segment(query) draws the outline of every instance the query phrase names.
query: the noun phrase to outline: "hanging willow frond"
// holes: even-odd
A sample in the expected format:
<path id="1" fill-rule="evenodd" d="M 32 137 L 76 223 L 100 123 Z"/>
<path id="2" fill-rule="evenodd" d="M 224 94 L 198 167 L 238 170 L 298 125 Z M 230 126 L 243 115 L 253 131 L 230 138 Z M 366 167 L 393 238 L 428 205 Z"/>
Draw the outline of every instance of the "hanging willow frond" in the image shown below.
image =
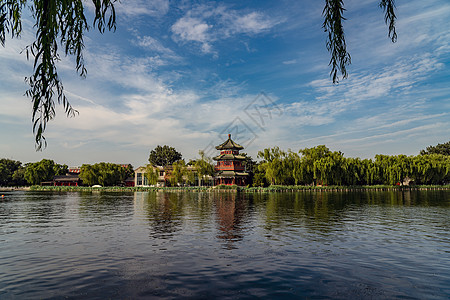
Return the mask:
<path id="1" fill-rule="evenodd" d="M 81 77 L 85 77 L 87 72 L 85 67 L 83 54 L 84 44 L 83 36 L 90 28 L 85 16 L 83 0 L 34 0 L 30 1 L 29 6 L 35 21 L 34 27 L 36 28 L 35 41 L 25 49 L 27 58 L 34 57 L 33 74 L 25 79 L 30 87 L 26 92 L 27 96 L 31 98 L 32 104 L 32 115 L 33 129 L 37 151 L 47 146 L 44 134 L 48 122 L 55 117 L 55 101 L 63 106 L 67 117 L 74 117 L 78 112 L 71 105 L 64 93 L 63 85 L 57 71 L 56 64 L 60 59 L 58 49 L 58 45 L 62 46 L 65 55 L 73 55 L 76 59 L 76 71 Z M 27 5 L 27 0 L 1 0 L 0 5 L 0 42 L 4 47 L 6 33 L 10 33 L 13 38 L 20 36 L 22 28 L 21 19 L 22 9 Z M 106 29 L 114 31 L 116 22 L 114 4 L 115 0 L 92 0 L 95 8 L 95 15 L 93 23 L 102 34 Z"/>
<path id="2" fill-rule="evenodd" d="M 343 0 L 325 0 L 325 6 L 322 13 L 324 20 L 323 25 L 324 31 L 328 33 L 328 37 L 326 45 L 331 55 L 329 64 L 331 67 L 330 75 L 335 83 L 339 82 L 339 72 L 344 80 L 348 75 L 346 68 L 351 62 L 351 55 L 347 52 L 343 25 L 343 21 L 347 20 L 343 16 L 345 9 Z M 395 8 L 395 0 L 381 0 L 378 7 L 382 8 L 385 14 L 384 19 L 389 28 L 389 32 L 388 35 L 392 42 L 396 42 L 397 36 L 395 24 L 396 19 Z"/>
<path id="3" fill-rule="evenodd" d="M 348 74 L 346 68 L 347 65 L 351 64 L 351 58 L 349 53 L 347 52 L 343 26 L 343 22 L 345 19 L 343 15 L 344 10 L 345 12 L 343 0 L 325 0 L 326 3 L 322 13 L 324 17 L 323 27 L 324 31 L 328 33 L 328 37 L 326 45 L 328 51 L 330 52 L 331 56 L 329 64 L 331 68 L 330 76 L 332 77 L 333 83 L 339 83 L 338 71 L 341 73 L 343 78 L 347 78 Z"/>
<path id="4" fill-rule="evenodd" d="M 389 25 L 389 31 L 388 35 L 391 39 L 392 43 L 397 41 L 397 35 L 395 25 L 396 16 L 395 13 L 395 0 L 381 0 L 380 5 L 379 3 L 380 8 L 382 8 L 385 13 L 385 23 Z"/>

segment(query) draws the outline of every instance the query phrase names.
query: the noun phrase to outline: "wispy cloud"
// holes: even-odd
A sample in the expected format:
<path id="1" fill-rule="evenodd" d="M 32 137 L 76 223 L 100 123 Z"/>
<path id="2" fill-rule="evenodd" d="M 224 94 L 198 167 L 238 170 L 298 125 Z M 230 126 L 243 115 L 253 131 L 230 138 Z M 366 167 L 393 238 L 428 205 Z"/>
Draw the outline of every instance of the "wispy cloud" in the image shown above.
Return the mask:
<path id="1" fill-rule="evenodd" d="M 316 80 L 311 82 L 310 86 L 316 89 L 323 96 L 318 97 L 318 100 L 331 99 L 337 95 L 350 105 L 360 101 L 386 96 L 390 94 L 395 90 L 400 91 L 406 91 L 411 88 L 418 82 L 429 76 L 435 71 L 440 69 L 444 66 L 437 57 L 430 53 L 426 53 L 419 56 L 411 57 L 407 59 L 403 59 L 395 64 L 384 68 L 377 73 L 372 72 L 368 74 L 360 73 L 352 73 L 349 78 L 338 85 L 333 85 L 329 80 L 325 79 Z"/>
<path id="2" fill-rule="evenodd" d="M 168 12 L 169 8 L 169 0 L 154 0 L 150 1 L 140 0 L 135 0 L 131 1 L 122 1 L 116 2 L 115 6 L 117 11 L 117 15 L 120 16 L 124 15 L 128 17 L 132 17 L 142 15 L 147 15 L 155 17 L 162 17 Z"/>
<path id="3" fill-rule="evenodd" d="M 296 64 L 297 63 L 297 59 L 293 59 L 291 60 L 283 61 L 282 63 L 286 65 Z"/>
<path id="4" fill-rule="evenodd" d="M 193 42 L 201 44 L 201 49 L 203 53 L 214 53 L 212 45 L 215 41 L 226 39 L 239 34 L 252 35 L 260 34 L 269 30 L 280 22 L 272 19 L 260 12 L 255 11 L 249 12 L 245 12 L 234 10 L 222 5 L 215 7 L 211 5 L 199 5 L 187 11 L 186 14 L 175 22 L 171 29 L 173 33 L 174 40 L 181 42 Z"/>

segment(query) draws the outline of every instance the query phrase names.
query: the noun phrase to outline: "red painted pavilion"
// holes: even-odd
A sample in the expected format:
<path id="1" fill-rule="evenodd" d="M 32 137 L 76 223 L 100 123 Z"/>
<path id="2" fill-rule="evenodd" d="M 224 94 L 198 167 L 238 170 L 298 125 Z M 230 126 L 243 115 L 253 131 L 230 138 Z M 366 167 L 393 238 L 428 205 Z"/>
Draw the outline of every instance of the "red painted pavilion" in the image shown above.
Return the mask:
<path id="1" fill-rule="evenodd" d="M 245 148 L 234 142 L 231 138 L 231 134 L 228 134 L 228 138 L 225 142 L 220 145 L 215 147 L 218 151 L 219 149 L 221 154 L 213 158 L 217 163 L 215 167 L 216 172 L 215 183 L 217 185 L 223 184 L 228 185 L 239 185 L 241 186 L 246 185 L 248 174 L 249 173 L 245 173 L 245 168 L 244 163 L 245 157 L 238 154 L 240 150 Z"/>

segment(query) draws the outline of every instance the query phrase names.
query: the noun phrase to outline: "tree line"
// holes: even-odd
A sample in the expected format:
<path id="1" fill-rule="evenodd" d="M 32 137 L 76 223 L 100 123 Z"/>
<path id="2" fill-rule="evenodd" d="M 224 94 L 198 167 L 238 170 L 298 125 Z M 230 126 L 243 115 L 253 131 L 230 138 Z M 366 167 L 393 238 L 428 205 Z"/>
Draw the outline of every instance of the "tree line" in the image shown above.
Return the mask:
<path id="1" fill-rule="evenodd" d="M 134 169 L 130 164 L 125 167 L 118 164 L 101 162 L 92 165 L 88 164 L 82 164 L 80 172 L 79 177 L 82 181 L 84 185 L 93 186 L 91 185 L 111 186 L 118 185 L 125 181 L 129 177 L 134 177 Z"/>
<path id="2" fill-rule="evenodd" d="M 244 162 L 246 170 L 250 175 L 249 183 L 254 186 L 283 185 L 391 185 L 402 184 L 406 180 L 411 180 L 418 184 L 448 184 L 450 180 L 450 140 L 449 142 L 428 147 L 417 156 L 395 155 L 376 155 L 374 159 L 346 158 L 341 151 L 332 151 L 324 145 L 302 149 L 297 152 L 283 150 L 278 147 L 268 148 L 258 152 L 259 163 L 245 153 L 240 153 L 247 158 Z M 204 184 L 209 176 L 214 176 L 215 171 L 213 161 L 200 150 L 200 158 L 191 160 L 187 163 L 182 159 L 182 155 L 172 147 L 166 146 L 158 146 L 150 152 L 146 176 L 150 185 L 156 184 L 159 176 L 158 166 L 166 167 L 171 165 L 171 170 L 167 174 L 168 183 L 173 186 L 182 185 Z M 69 171 L 67 165 L 56 163 L 52 160 L 44 159 L 38 162 L 23 164 L 19 161 L 2 158 L 0 162 L 0 186 L 12 186 L 37 185 L 45 181 L 52 181 L 55 176 L 64 175 Z M 83 163 L 79 176 L 85 185 L 94 185 L 111 186 L 121 184 L 126 178 L 134 176 L 134 171 L 131 165 L 124 166 L 117 164 L 101 162 L 92 165 Z"/>
<path id="3" fill-rule="evenodd" d="M 354 185 L 402 185 L 405 181 L 413 181 L 417 184 L 444 184 L 450 182 L 450 155 L 436 154 L 432 151 L 417 156 L 395 155 L 376 155 L 374 159 L 346 158 L 341 151 L 332 151 L 323 144 L 312 148 L 301 149 L 297 152 L 283 151 L 279 147 L 267 148 L 258 152 L 258 158 L 262 159 L 258 164 L 253 177 L 253 186 L 278 185 L 341 185 L 345 186 Z"/>
<path id="4" fill-rule="evenodd" d="M 68 174 L 68 165 L 55 163 L 53 160 L 43 159 L 39 162 L 23 164 L 19 161 L 4 158 L 0 160 L 0 186 L 15 186 L 38 185 L 44 182 L 53 180 L 55 176 L 61 176 Z M 108 163 L 101 162 L 91 165 L 87 164 L 83 164 L 80 171 L 79 177 L 85 185 L 94 185 L 98 184 L 104 186 L 111 186 L 121 184 L 126 178 L 134 176 L 134 169 L 130 164 L 125 167 L 118 164 Z"/>
<path id="5" fill-rule="evenodd" d="M 53 160 L 46 159 L 33 163 L 27 163 L 24 165 L 19 161 L 4 158 L 0 160 L 0 186 L 13 186 L 36 185 L 40 184 L 41 182 L 53 180 L 54 176 L 65 175 L 68 170 L 68 166 L 55 163 Z"/>

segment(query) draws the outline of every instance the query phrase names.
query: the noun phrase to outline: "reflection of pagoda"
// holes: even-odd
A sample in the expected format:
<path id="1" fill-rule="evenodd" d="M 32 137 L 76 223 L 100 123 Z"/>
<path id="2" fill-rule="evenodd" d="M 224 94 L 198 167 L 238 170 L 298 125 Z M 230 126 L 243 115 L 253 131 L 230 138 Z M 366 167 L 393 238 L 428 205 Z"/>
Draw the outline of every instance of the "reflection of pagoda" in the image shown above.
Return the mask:
<path id="1" fill-rule="evenodd" d="M 237 198 L 236 194 L 230 193 L 220 194 L 214 196 L 214 201 L 216 210 L 218 226 L 218 231 L 217 238 L 221 239 L 225 248 L 229 250 L 238 248 L 235 243 L 242 240 L 247 230 L 246 225 L 248 224 L 247 219 L 249 217 L 247 208 L 248 206 L 248 200 L 241 198 Z"/>
<path id="2" fill-rule="evenodd" d="M 246 185 L 248 174 L 244 172 L 245 167 L 244 164 L 245 157 L 240 155 L 239 156 L 239 151 L 245 148 L 231 140 L 231 134 L 228 134 L 228 138 L 225 142 L 218 146 L 216 146 L 216 149 L 221 151 L 219 156 L 212 158 L 217 161 L 217 165 L 215 167 L 216 173 L 215 181 L 216 185 L 224 184 L 227 185 Z"/>

